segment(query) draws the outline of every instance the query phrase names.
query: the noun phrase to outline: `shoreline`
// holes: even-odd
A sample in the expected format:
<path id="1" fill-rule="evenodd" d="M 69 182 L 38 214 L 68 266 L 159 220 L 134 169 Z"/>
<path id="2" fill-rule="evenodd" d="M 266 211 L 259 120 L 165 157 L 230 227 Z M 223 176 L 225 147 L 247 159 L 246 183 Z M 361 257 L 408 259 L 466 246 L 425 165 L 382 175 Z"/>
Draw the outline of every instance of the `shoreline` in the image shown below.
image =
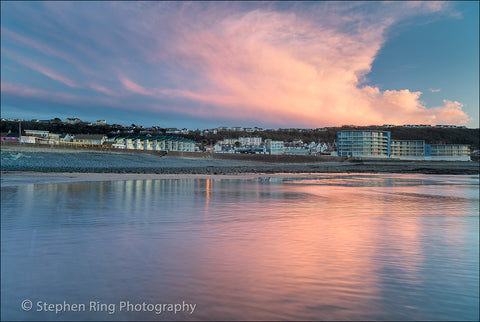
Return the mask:
<path id="1" fill-rule="evenodd" d="M 55 150 L 45 151 L 37 151 L 16 149 L 12 150 L 1 148 L 1 170 L 2 174 L 9 172 L 58 173 L 80 173 L 129 174 L 136 175 L 140 174 L 159 175 L 216 175 L 265 174 L 289 173 L 293 174 L 308 173 L 413 173 L 459 175 L 479 175 L 480 169 L 478 161 L 459 162 L 453 161 L 437 161 L 369 160 L 341 160 L 325 158 L 321 160 L 296 158 L 291 158 L 287 161 L 280 159 L 275 162 L 269 162 L 260 158 L 256 160 L 205 158 L 200 155 L 195 158 L 190 155 L 181 156 L 173 155 L 163 156 L 139 153 L 124 153 L 83 151 L 79 153 Z"/>
<path id="2" fill-rule="evenodd" d="M 24 172 L 49 173 L 115 174 L 136 175 L 142 174 L 149 175 L 229 175 L 252 174 L 268 174 L 289 173 L 294 174 L 305 173 L 412 173 L 458 175 L 478 175 L 480 171 L 478 163 L 463 164 L 453 163 L 396 163 L 367 162 L 356 164 L 323 163 L 305 164 L 239 164 L 231 165 L 218 163 L 211 165 L 205 164 L 193 165 L 180 158 L 176 158 L 170 162 L 155 166 L 139 166 L 132 164 L 123 167 L 115 166 L 90 164 L 83 166 L 71 166 L 65 165 L 47 166 L 25 165 L 10 165 L 5 167 L 2 163 L 1 173 L 15 172 L 20 173 Z"/>
<path id="3" fill-rule="evenodd" d="M 55 183 L 70 182 L 78 182 L 109 181 L 134 180 L 183 179 L 242 179 L 247 180 L 262 177 L 266 177 L 259 174 L 220 175 L 183 174 L 134 174 L 112 173 L 83 173 L 57 172 L 51 173 L 23 171 L 2 171 L 1 178 L 1 186 L 3 187 L 30 184 Z M 278 175 L 270 175 L 270 177 L 276 176 Z"/>
<path id="4" fill-rule="evenodd" d="M 216 180 L 252 180 L 261 178 L 296 179 L 310 177 L 319 177 L 323 175 L 339 175 L 366 176 L 388 174 L 395 175 L 399 173 L 272 173 L 252 173 L 230 174 L 217 175 L 209 174 L 134 174 L 112 173 L 80 173 L 58 172 L 53 173 L 18 171 L 2 171 L 1 180 L 1 188 L 16 186 L 35 184 L 58 183 L 85 182 L 108 181 L 145 180 L 184 180 L 193 179 Z M 428 174 L 416 173 L 420 175 L 428 176 Z"/>

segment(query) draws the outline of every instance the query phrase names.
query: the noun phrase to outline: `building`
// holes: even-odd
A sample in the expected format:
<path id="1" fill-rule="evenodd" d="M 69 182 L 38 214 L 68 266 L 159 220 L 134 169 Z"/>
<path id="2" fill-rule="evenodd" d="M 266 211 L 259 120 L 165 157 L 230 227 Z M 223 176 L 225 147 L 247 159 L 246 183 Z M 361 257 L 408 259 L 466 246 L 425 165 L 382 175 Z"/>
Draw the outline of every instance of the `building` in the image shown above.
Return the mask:
<path id="1" fill-rule="evenodd" d="M 294 147 L 296 148 L 287 148 L 284 150 L 284 154 L 287 155 L 309 155 L 311 154 L 311 150 L 308 148 Z"/>
<path id="2" fill-rule="evenodd" d="M 96 123 L 96 125 L 102 125 L 100 126 L 107 125 L 106 120 L 97 120 Z"/>
<path id="3" fill-rule="evenodd" d="M 105 136 L 102 134 L 77 134 L 73 139 L 73 143 L 82 144 L 96 145 L 100 145 L 104 143 L 105 141 Z"/>
<path id="4" fill-rule="evenodd" d="M 412 128 L 430 128 L 431 126 L 432 125 L 426 124 L 418 124 L 420 125 L 415 124 L 413 125 L 403 125 L 403 127 Z"/>
<path id="5" fill-rule="evenodd" d="M 34 136 L 21 136 L 19 142 L 21 143 L 25 143 L 34 144 L 38 142 L 39 138 Z"/>
<path id="6" fill-rule="evenodd" d="M 48 138 L 50 132 L 49 131 L 35 130 L 24 130 L 24 131 L 27 136 L 33 136 L 41 138 Z"/>
<path id="7" fill-rule="evenodd" d="M 182 131 L 176 128 L 166 128 L 165 131 L 166 134 L 180 134 L 181 132 Z"/>
<path id="8" fill-rule="evenodd" d="M 25 134 L 25 136 L 21 136 L 20 141 L 22 143 L 26 143 L 47 144 L 58 144 L 59 142 L 60 134 L 50 133 L 49 131 L 35 130 L 24 130 Z"/>
<path id="9" fill-rule="evenodd" d="M 285 149 L 284 142 L 285 141 L 274 141 L 270 139 L 266 139 L 268 140 L 265 140 L 265 145 L 266 153 L 272 155 L 279 155 L 284 154 Z"/>
<path id="10" fill-rule="evenodd" d="M 235 145 L 236 142 L 240 142 L 238 140 L 238 138 L 224 138 L 224 139 L 217 142 L 218 144 L 225 145 Z"/>
<path id="11" fill-rule="evenodd" d="M 61 134 L 50 133 L 48 137 L 49 143 L 52 144 L 57 144 L 59 143 Z"/>
<path id="12" fill-rule="evenodd" d="M 73 125 L 82 123 L 82 121 L 80 119 L 76 118 L 67 118 L 66 120 L 66 124 L 73 124 Z"/>
<path id="13" fill-rule="evenodd" d="M 307 145 L 300 139 L 294 139 L 288 144 L 291 147 L 299 148 L 304 147 Z M 285 144 L 286 145 L 287 147 L 287 144 Z"/>
<path id="14" fill-rule="evenodd" d="M 239 137 L 238 140 L 239 143 L 240 141 L 241 146 L 260 146 L 262 143 L 262 138 L 260 137 Z"/>
<path id="15" fill-rule="evenodd" d="M 74 135 L 66 134 L 61 134 L 59 138 L 59 142 L 73 142 Z"/>
<path id="16" fill-rule="evenodd" d="M 425 146 L 425 160 L 451 161 L 470 161 L 470 149 L 469 145 L 459 144 L 429 144 Z"/>
<path id="17" fill-rule="evenodd" d="M 112 143 L 112 147 L 122 149 L 144 150 L 159 151 L 170 151 L 193 152 L 195 151 L 195 141 L 180 137 L 166 136 L 115 136 L 107 139 L 107 142 Z"/>
<path id="18" fill-rule="evenodd" d="M 351 130 L 347 131 L 341 131 L 337 133 L 337 156 L 356 157 L 388 158 L 390 155 L 391 144 L 390 137 L 390 132 L 386 131 L 362 130 Z"/>
<path id="19" fill-rule="evenodd" d="M 424 159 L 425 153 L 425 140 L 391 140 L 391 158 L 409 159 L 413 160 L 418 159 Z"/>
<path id="20" fill-rule="evenodd" d="M 218 132 L 218 130 L 216 129 L 209 129 L 207 130 L 203 130 L 202 132 L 203 136 L 205 134 L 213 133 L 211 134 L 217 134 Z"/>
<path id="21" fill-rule="evenodd" d="M 425 144 L 425 140 L 391 140 L 389 131 L 371 131 L 352 130 L 350 131 L 342 131 L 337 133 L 337 155 L 349 157 L 368 157 L 395 158 L 409 160 L 427 160 L 450 161 L 470 161 L 470 149 L 469 145 L 461 144 Z"/>

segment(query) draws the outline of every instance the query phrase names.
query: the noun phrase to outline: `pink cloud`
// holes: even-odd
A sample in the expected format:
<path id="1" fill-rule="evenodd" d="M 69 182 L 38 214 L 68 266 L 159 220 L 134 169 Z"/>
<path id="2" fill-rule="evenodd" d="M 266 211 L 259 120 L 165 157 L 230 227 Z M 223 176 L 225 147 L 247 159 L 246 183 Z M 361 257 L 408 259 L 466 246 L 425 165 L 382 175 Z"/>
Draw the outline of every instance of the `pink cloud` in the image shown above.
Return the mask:
<path id="1" fill-rule="evenodd" d="M 109 96 L 118 96 L 118 93 L 115 92 L 101 85 L 93 83 L 89 84 L 89 87 L 94 90 L 98 92 L 100 92 Z"/>
<path id="2" fill-rule="evenodd" d="M 292 13 L 284 13 L 258 9 L 241 14 L 220 15 L 217 11 L 214 16 L 202 16 L 199 29 L 197 20 L 194 25 L 186 18 L 177 22 L 178 29 L 169 46 L 170 56 L 163 51 L 157 54 L 158 59 L 166 60 L 172 56 L 183 65 L 197 72 L 205 80 L 202 86 L 190 89 L 162 91 L 164 95 L 179 96 L 194 101 L 213 105 L 211 112 L 218 116 L 253 121 L 261 120 L 283 124 L 295 123 L 301 125 L 314 127 L 327 125 L 356 124 L 362 125 L 390 123 L 426 123 L 430 122 L 465 123 L 468 118 L 458 105 L 447 104 L 440 108 L 426 108 L 420 100 L 421 92 L 412 92 L 406 89 L 380 91 L 377 87 L 361 86 L 362 77 L 371 70 L 371 65 L 384 41 L 383 32 L 394 23 L 396 19 L 384 19 L 377 23 L 361 24 L 354 34 L 321 24 L 322 16 L 315 23 Z M 128 84 L 131 91 L 146 94 L 150 93 L 137 84 Z M 219 16 L 225 17 L 213 23 L 208 22 Z"/>
<path id="3" fill-rule="evenodd" d="M 434 113 L 432 116 L 434 118 L 430 123 L 441 124 L 465 124 L 471 119 L 467 115 L 462 109 L 463 105 L 459 102 L 455 101 L 443 100 L 444 106 L 435 107 L 431 109 Z"/>
<path id="4" fill-rule="evenodd" d="M 74 88 L 78 88 L 80 86 L 75 83 L 75 82 L 48 69 L 42 66 L 31 63 L 28 63 L 27 66 L 39 72 L 52 79 L 62 83 L 70 87 Z"/>
<path id="5" fill-rule="evenodd" d="M 120 76 L 120 81 L 125 88 L 126 89 L 131 92 L 143 95 L 152 95 L 152 93 L 140 85 L 129 79 L 123 76 L 121 78 Z"/>
<path id="6" fill-rule="evenodd" d="M 385 32 L 401 19 L 417 14 L 442 11 L 448 6 L 442 2 L 383 3 L 368 14 L 365 10 L 353 10 L 364 4 L 350 3 L 340 6 L 334 3 L 310 7 L 307 13 L 301 6 L 288 10 L 274 10 L 275 5 L 257 5 L 217 3 L 213 4 L 185 3 L 180 4 L 135 2 L 127 5 L 115 3 L 105 4 L 107 11 L 90 9 L 80 17 L 75 4 L 47 4 L 53 8 L 47 12 L 63 23 L 70 32 L 60 33 L 51 26 L 49 39 L 67 45 L 65 52 L 7 30 L 6 36 L 48 55 L 58 57 L 81 68 L 85 64 L 95 70 L 98 76 L 84 81 L 85 87 L 115 99 L 120 109 L 126 106 L 124 98 L 132 93 L 145 96 L 149 99 L 131 95 L 136 101 L 135 108 L 146 110 L 168 111 L 167 101 L 174 113 L 193 116 L 245 122 L 314 127 L 353 124 L 365 125 L 389 123 L 447 123 L 464 124 L 469 118 L 463 111 L 461 103 L 446 101 L 443 106 L 427 108 L 421 100 L 421 92 L 404 89 L 381 90 L 377 87 L 364 85 L 365 77 L 371 70 L 373 61 L 384 43 Z M 22 64 L 70 87 L 79 87 L 76 82 L 42 65 L 23 60 Z M 98 22 L 104 14 L 112 24 L 93 24 L 85 29 L 78 30 L 79 22 L 87 16 Z M 109 79 L 108 85 L 119 81 L 117 88 L 101 83 L 101 79 Z M 134 79 L 122 75 L 143 75 Z M 160 103 L 152 103 L 157 98 Z"/>

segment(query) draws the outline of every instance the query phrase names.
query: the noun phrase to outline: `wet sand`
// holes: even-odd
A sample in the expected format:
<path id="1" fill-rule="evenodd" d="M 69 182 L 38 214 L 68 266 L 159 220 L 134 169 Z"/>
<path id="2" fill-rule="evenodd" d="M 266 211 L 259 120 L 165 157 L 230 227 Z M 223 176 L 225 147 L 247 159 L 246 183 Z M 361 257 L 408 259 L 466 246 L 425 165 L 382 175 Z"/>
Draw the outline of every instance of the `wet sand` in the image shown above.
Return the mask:
<path id="1" fill-rule="evenodd" d="M 135 180 L 178 179 L 194 179 L 239 180 L 248 180 L 260 178 L 298 178 L 305 177 L 306 174 L 291 174 L 287 173 L 269 174 L 256 174 L 250 173 L 223 175 L 199 174 L 130 174 L 108 173 L 70 173 L 58 172 L 54 173 L 15 171 L 11 172 L 7 171 L 2 173 L 1 180 L 1 186 L 3 187 L 30 184 L 50 183 L 88 181 L 105 181 L 128 180 Z"/>

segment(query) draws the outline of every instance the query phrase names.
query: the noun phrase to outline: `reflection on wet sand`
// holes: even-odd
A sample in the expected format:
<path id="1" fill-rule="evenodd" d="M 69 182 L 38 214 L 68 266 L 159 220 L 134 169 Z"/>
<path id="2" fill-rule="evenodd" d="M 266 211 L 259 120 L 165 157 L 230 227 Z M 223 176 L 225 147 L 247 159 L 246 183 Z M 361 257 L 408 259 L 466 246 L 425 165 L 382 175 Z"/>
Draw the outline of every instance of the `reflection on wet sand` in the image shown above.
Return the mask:
<path id="1" fill-rule="evenodd" d="M 328 175 L 300 178 L 256 178 L 249 180 L 213 179 L 132 180 L 22 185 L 2 188 L 2 296 L 2 319 L 30 319 L 32 313 L 18 311 L 17 298 L 34 297 L 59 301 L 66 296 L 78 302 L 85 301 L 94 296 L 105 302 L 116 302 L 127 299 L 145 299 L 155 304 L 185 300 L 198 305 L 194 316 L 162 315 L 162 319 L 210 319 L 381 320 L 465 320 L 478 319 L 478 205 L 478 177 L 398 175 Z M 119 319 L 98 312 L 63 316 L 69 319 Z M 129 312 L 122 319 L 154 320 L 160 317 L 151 314 Z M 50 319 L 49 315 L 35 315 L 41 319 Z"/>

